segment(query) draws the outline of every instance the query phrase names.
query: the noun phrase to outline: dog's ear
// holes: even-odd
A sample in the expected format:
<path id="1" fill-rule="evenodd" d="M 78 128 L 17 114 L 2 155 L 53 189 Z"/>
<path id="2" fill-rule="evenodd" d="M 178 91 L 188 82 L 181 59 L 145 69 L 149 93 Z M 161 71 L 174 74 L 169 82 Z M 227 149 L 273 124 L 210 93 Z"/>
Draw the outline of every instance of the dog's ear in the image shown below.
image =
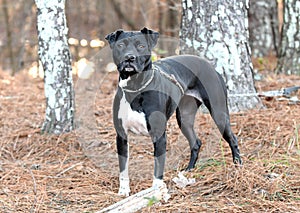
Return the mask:
<path id="1" fill-rule="evenodd" d="M 125 31 L 121 29 L 120 29 L 107 35 L 105 38 L 109 43 L 111 48 L 112 48 L 114 44 L 117 40 L 120 35 Z"/>
<path id="2" fill-rule="evenodd" d="M 145 27 L 140 31 L 144 34 L 145 34 L 147 40 L 149 44 L 150 48 L 151 49 L 156 45 L 158 40 L 159 34 L 158 32 L 148 29 Z"/>

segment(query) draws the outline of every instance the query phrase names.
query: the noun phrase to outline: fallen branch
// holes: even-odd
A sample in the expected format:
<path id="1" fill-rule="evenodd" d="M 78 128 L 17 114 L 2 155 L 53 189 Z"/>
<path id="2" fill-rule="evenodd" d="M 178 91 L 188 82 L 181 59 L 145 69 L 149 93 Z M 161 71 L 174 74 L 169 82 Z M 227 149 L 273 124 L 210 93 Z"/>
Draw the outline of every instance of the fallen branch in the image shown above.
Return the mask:
<path id="1" fill-rule="evenodd" d="M 165 203 L 168 200 L 170 196 L 166 187 L 166 185 L 163 186 L 159 188 L 154 188 L 152 187 L 130 196 L 108 207 L 101 210 L 101 211 L 95 213 L 100 213 L 109 212 L 111 213 L 116 212 L 120 212 L 124 213 L 135 212 L 139 210 L 152 204 L 157 201 L 157 202 L 163 199 L 164 199 Z"/>
<path id="2" fill-rule="evenodd" d="M 268 97 L 277 97 L 281 96 L 286 97 L 290 97 L 291 94 L 298 91 L 300 88 L 300 86 L 291 86 L 293 87 L 289 87 L 278 90 L 264 91 L 255 93 L 251 93 L 235 94 L 230 94 L 227 96 L 232 97 L 246 97 L 251 96 Z"/>

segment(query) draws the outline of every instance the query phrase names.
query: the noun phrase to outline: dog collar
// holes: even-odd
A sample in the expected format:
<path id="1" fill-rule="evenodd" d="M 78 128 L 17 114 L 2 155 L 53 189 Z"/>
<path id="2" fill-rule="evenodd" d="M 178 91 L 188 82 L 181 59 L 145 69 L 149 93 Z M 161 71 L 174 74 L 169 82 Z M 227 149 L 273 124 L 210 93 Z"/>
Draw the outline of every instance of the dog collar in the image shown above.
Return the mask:
<path id="1" fill-rule="evenodd" d="M 156 67 L 156 70 L 158 70 L 160 74 L 166 78 L 174 84 L 179 88 L 182 94 L 184 94 L 184 90 L 180 83 L 179 83 L 173 74 L 168 74 L 164 72 L 163 72 L 155 66 L 154 65 L 154 70 Z"/>
<path id="2" fill-rule="evenodd" d="M 140 88 L 136 90 L 127 89 L 123 87 L 122 86 L 122 90 L 126 92 L 133 93 L 140 92 L 146 88 L 152 81 L 153 80 L 155 71 L 157 71 L 163 76 L 177 86 L 180 90 L 182 94 L 184 94 L 184 90 L 180 83 L 177 80 L 174 75 L 170 74 L 170 75 L 166 73 L 161 71 L 157 66 L 153 65 L 152 74 L 149 80 Z"/>
<path id="3" fill-rule="evenodd" d="M 152 71 L 152 74 L 150 78 L 143 86 L 136 90 L 127 89 L 123 87 L 121 87 L 123 91 L 131 93 L 141 92 L 143 90 L 151 83 L 154 77 L 154 69 L 150 70 Z"/>

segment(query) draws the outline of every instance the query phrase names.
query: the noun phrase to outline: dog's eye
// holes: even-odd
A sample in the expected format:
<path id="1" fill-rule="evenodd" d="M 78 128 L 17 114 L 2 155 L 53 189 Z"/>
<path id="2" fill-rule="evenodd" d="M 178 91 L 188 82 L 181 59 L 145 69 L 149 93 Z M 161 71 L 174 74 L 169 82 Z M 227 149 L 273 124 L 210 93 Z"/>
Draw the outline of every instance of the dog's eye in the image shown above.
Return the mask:
<path id="1" fill-rule="evenodd" d="M 125 44 L 123 43 L 119 43 L 116 45 L 120 48 L 123 48 Z"/>
<path id="2" fill-rule="evenodd" d="M 138 48 L 143 49 L 145 48 L 145 45 L 141 44 L 140 45 L 139 43 Z"/>

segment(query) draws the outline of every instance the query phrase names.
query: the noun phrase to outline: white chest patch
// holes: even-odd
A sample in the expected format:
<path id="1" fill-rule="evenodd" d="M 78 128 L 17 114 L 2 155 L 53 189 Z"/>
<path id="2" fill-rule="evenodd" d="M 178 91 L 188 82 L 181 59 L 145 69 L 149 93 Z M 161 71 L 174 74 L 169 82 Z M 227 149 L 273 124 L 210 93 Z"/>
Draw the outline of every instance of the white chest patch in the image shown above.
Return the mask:
<path id="1" fill-rule="evenodd" d="M 121 88 L 126 87 L 127 86 L 127 82 L 130 81 L 130 75 L 128 78 L 124 80 L 120 80 L 119 85 Z"/>
<path id="2" fill-rule="evenodd" d="M 147 128 L 145 116 L 145 114 L 141 112 L 133 111 L 130 105 L 126 99 L 124 93 L 123 96 L 121 100 L 120 101 L 120 106 L 118 114 L 118 118 L 122 120 L 122 125 L 127 135 L 129 129 L 129 131 L 131 131 L 136 134 L 139 134 L 148 136 L 149 134 Z"/>

